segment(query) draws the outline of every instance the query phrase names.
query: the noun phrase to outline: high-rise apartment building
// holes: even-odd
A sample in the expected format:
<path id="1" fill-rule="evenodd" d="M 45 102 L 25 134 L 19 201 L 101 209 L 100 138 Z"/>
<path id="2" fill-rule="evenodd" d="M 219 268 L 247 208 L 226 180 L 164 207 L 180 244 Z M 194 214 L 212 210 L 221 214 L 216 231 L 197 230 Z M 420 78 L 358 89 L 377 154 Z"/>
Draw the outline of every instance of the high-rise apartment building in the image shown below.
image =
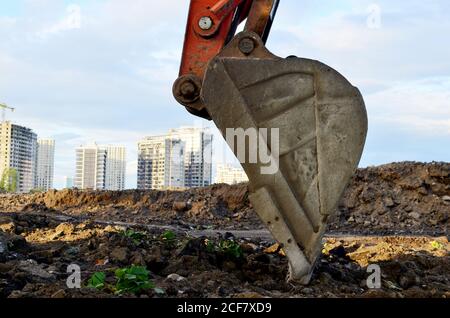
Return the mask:
<path id="1" fill-rule="evenodd" d="M 110 190 L 125 190 L 126 161 L 126 148 L 123 146 L 117 146 L 109 145 L 105 147 L 107 153 L 106 157 L 105 178 L 105 189 Z"/>
<path id="2" fill-rule="evenodd" d="M 31 129 L 13 124 L 8 121 L 0 122 L 0 178 L 6 172 L 13 168 L 17 174 L 16 191 L 19 192 L 28 192 L 34 188 L 36 168 L 36 158 L 37 136 Z"/>
<path id="3" fill-rule="evenodd" d="M 176 129 L 171 129 L 168 135 L 170 138 L 182 140 L 185 144 L 184 165 L 185 173 L 185 187 L 189 188 L 196 187 L 209 186 L 212 181 L 212 151 L 213 135 L 209 133 L 207 129 L 196 127 L 183 127 Z"/>
<path id="4" fill-rule="evenodd" d="M 106 149 L 100 147 L 94 143 L 95 144 L 78 147 L 76 150 L 76 171 L 74 181 L 74 187 L 85 190 L 105 190 L 105 179 L 106 157 L 107 154 Z"/>
<path id="5" fill-rule="evenodd" d="M 138 189 L 179 189 L 184 188 L 184 162 L 185 144 L 181 139 L 170 138 L 167 136 L 153 136 L 144 139 L 138 143 Z"/>
<path id="6" fill-rule="evenodd" d="M 54 168 L 55 140 L 51 139 L 39 139 L 37 143 L 37 156 L 36 165 L 35 188 L 40 189 L 46 191 L 53 188 Z"/>
<path id="7" fill-rule="evenodd" d="M 102 190 L 123 190 L 125 186 L 126 152 L 125 147 L 121 146 L 100 146 L 95 143 L 94 144 L 80 147 L 76 149 L 76 172 L 74 180 L 74 187 L 79 189 Z"/>
<path id="8" fill-rule="evenodd" d="M 242 168 L 238 168 L 231 165 L 223 164 L 219 164 L 218 163 L 216 172 L 215 183 L 220 183 L 231 184 L 229 185 L 245 182 L 249 181 L 248 180 L 248 178 L 245 172 Z"/>

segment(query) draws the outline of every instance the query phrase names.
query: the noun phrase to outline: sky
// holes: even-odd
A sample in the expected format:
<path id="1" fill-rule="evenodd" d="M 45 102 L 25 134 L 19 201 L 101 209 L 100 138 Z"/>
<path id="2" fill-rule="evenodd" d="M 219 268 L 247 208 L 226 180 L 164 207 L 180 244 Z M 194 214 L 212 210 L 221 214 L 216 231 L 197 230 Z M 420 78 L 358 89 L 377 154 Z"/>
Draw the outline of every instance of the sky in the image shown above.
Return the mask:
<path id="1" fill-rule="evenodd" d="M 146 0 L 0 0 L 0 101 L 16 108 L 14 113 L 7 112 L 7 118 L 18 124 L 32 128 L 40 138 L 54 138 L 56 142 L 55 169 L 55 187 L 64 187 L 64 176 L 73 176 L 75 167 L 75 147 L 95 141 L 100 144 L 119 144 L 127 146 L 127 188 L 136 188 L 137 142 L 145 136 L 164 133 L 170 128 L 193 125 L 210 127 L 215 136 L 214 153 L 215 162 L 233 161 L 233 157 L 212 123 L 191 115 L 172 98 L 172 82 L 177 78 L 189 4 L 187 0 L 150 1 Z M 446 0 L 399 0 L 395 1 L 335 0 L 282 0 L 267 46 L 273 53 L 282 57 L 292 55 L 320 60 L 336 69 L 360 89 L 364 97 L 369 117 L 369 130 L 365 150 L 360 163 L 362 167 L 398 161 L 450 161 L 450 18 L 450 2 Z"/>

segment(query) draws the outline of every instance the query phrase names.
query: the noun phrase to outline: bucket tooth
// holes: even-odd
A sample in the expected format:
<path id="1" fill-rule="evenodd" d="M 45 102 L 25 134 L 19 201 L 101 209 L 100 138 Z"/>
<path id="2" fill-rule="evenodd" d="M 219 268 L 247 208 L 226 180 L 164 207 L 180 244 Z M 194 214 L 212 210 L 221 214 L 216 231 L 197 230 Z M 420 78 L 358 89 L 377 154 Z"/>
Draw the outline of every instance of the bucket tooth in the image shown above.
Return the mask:
<path id="1" fill-rule="evenodd" d="M 334 212 L 344 190 L 358 165 L 364 146 L 367 130 L 367 115 L 363 99 L 358 89 L 354 87 L 337 71 L 318 61 L 300 58 L 283 59 L 270 53 L 256 33 L 244 32 L 237 35 L 209 64 L 205 75 L 201 96 L 209 114 L 240 161 L 250 180 L 250 200 L 257 213 L 283 248 L 289 260 L 289 280 L 305 284 L 309 283 L 315 263 L 320 255 L 322 238 L 326 229 L 328 217 Z M 256 46 L 253 52 L 245 54 L 239 51 L 239 43 L 244 37 L 253 40 Z M 248 160 L 256 155 L 256 161 Z M 245 138 L 239 142 L 240 137 Z"/>

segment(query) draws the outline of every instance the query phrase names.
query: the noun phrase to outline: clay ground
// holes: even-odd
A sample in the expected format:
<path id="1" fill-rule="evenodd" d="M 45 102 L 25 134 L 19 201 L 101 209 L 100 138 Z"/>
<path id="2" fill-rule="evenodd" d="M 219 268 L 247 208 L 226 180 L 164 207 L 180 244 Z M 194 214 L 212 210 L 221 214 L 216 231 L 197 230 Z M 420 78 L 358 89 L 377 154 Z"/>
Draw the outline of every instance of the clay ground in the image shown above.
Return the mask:
<path id="1" fill-rule="evenodd" d="M 349 187 L 330 224 L 321 257 L 309 287 L 286 283 L 287 260 L 261 224 L 248 201 L 246 184 L 233 186 L 219 185 L 180 192 L 157 191 L 85 192 L 74 190 L 53 191 L 26 195 L 0 195 L 0 256 L 0 297 L 118 297 L 116 285 L 115 269 L 128 267 L 134 264 L 147 267 L 154 286 L 136 293 L 122 293 L 120 297 L 440 297 L 450 297 L 450 263 L 448 235 L 450 204 L 450 163 L 399 163 L 358 170 Z M 80 289 L 70 289 L 66 287 L 67 267 L 70 263 L 80 265 L 82 282 Z M 381 270 L 381 289 L 371 289 L 367 287 L 368 264 L 378 264 Z M 98 289 L 87 287 L 88 280 L 95 272 L 103 272 L 107 276 L 104 285 Z"/>

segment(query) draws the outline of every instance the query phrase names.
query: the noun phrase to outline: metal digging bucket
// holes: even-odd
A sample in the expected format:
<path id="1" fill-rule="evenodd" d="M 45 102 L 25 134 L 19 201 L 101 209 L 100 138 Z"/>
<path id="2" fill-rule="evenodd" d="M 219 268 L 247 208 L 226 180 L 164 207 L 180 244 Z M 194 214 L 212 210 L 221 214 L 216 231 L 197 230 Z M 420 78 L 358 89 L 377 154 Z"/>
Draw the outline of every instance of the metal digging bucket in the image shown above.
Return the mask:
<path id="1" fill-rule="evenodd" d="M 293 57 L 283 59 L 270 53 L 256 33 L 244 32 L 237 35 L 208 66 L 203 85 L 201 96 L 210 115 L 239 159 L 250 180 L 250 200 L 255 210 L 271 232 L 273 236 L 281 245 L 289 260 L 289 280 L 304 284 L 309 283 L 315 263 L 321 251 L 321 242 L 330 215 L 334 212 L 343 193 L 360 160 L 367 132 L 367 115 L 363 99 L 359 91 L 335 70 L 317 61 Z"/>

